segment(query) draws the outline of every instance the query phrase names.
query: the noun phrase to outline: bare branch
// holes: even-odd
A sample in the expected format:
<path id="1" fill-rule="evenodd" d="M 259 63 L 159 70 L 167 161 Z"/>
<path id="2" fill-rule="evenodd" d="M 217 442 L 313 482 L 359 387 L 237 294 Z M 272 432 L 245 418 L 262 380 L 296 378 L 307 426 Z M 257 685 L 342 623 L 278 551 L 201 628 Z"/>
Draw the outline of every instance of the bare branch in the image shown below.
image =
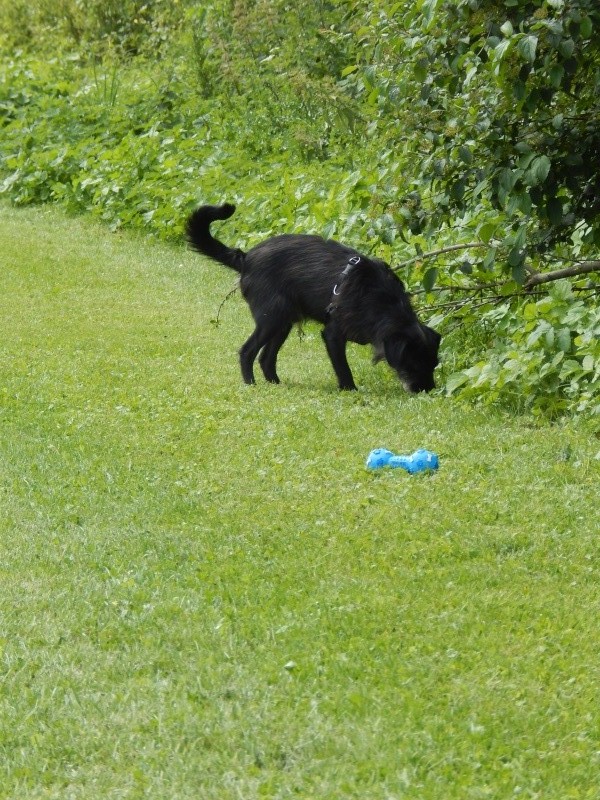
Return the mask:
<path id="1" fill-rule="evenodd" d="M 535 273 L 528 278 L 524 285 L 524 289 L 528 289 L 534 286 L 550 282 L 561 279 L 594 272 L 600 272 L 600 260 L 581 262 L 572 266 L 558 270 L 542 273 Z"/>

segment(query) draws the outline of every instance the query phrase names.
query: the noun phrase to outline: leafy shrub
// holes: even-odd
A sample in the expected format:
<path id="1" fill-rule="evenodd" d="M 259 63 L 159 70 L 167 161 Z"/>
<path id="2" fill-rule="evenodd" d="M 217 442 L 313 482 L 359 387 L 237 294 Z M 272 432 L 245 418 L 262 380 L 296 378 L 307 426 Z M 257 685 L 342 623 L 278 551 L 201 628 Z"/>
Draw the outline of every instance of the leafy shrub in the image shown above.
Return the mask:
<path id="1" fill-rule="evenodd" d="M 600 36 L 600 9 L 596 0 L 537 2 L 516 1 L 497 3 L 486 0 L 430 1 L 421 3 L 376 4 L 367 11 L 367 24 L 357 31 L 357 63 L 347 79 L 365 99 L 390 146 L 385 148 L 391 161 L 397 161 L 398 147 L 405 154 L 418 152 L 418 158 L 400 160 L 420 198 L 429 196 L 427 213 L 410 213 L 410 204 L 404 206 L 412 231 L 428 233 L 462 218 L 474 231 L 491 217 L 496 221 L 496 237 L 507 245 L 507 255 L 498 265 L 519 282 L 525 281 L 527 259 L 539 264 L 540 256 L 564 244 L 563 257 L 567 254 L 575 234 L 592 247 L 600 244 L 600 141 L 597 122 L 600 112 Z"/>
<path id="2" fill-rule="evenodd" d="M 555 417 L 568 410 L 583 413 L 600 414 L 600 400 L 598 389 L 600 378 L 600 308 L 577 298 L 569 282 L 564 280 L 555 283 L 541 299 L 521 302 L 517 305 L 506 303 L 482 314 L 477 324 L 493 333 L 491 345 L 474 365 L 450 375 L 445 386 L 449 394 L 460 390 L 462 396 L 484 404 L 505 404 L 519 410 L 531 410 L 534 414 Z"/>

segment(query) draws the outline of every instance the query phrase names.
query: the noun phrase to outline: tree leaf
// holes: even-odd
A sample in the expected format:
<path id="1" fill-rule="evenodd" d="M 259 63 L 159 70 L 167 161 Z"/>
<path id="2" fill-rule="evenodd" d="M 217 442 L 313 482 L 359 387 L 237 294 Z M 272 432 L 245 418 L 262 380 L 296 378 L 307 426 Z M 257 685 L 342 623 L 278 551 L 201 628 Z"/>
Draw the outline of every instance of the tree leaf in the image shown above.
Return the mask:
<path id="1" fill-rule="evenodd" d="M 514 39 L 506 39 L 501 42 L 494 48 L 494 52 L 498 60 L 502 60 L 509 50 L 513 45 Z"/>
<path id="2" fill-rule="evenodd" d="M 593 371 L 594 367 L 594 357 L 589 354 L 584 357 L 582 364 L 584 370 L 589 372 Z"/>
<path id="3" fill-rule="evenodd" d="M 575 44 L 572 38 L 561 41 L 559 48 L 559 54 L 565 58 L 571 57 L 573 53 L 575 48 Z"/>
<path id="4" fill-rule="evenodd" d="M 482 262 L 482 268 L 485 272 L 493 271 L 493 267 L 495 262 L 496 254 L 496 248 L 491 248 L 487 253 Z"/>
<path id="5" fill-rule="evenodd" d="M 465 193 L 465 188 L 466 188 L 465 184 L 463 180 L 459 180 L 452 185 L 451 192 L 451 196 L 456 200 L 460 202 L 463 198 Z"/>
<path id="6" fill-rule="evenodd" d="M 507 192 L 511 191 L 515 184 L 518 178 L 518 176 L 514 171 L 509 168 L 504 168 L 499 172 L 498 179 L 499 186 Z"/>
<path id="7" fill-rule="evenodd" d="M 538 40 L 538 37 L 533 35 L 526 35 L 519 43 L 517 47 L 518 52 L 527 62 L 532 63 L 535 59 Z"/>
<path id="8" fill-rule="evenodd" d="M 562 202 L 557 196 L 548 200 L 546 204 L 546 213 L 548 218 L 552 225 L 558 225 L 562 222 L 563 216 L 563 206 Z"/>
<path id="9" fill-rule="evenodd" d="M 567 328 L 563 328 L 558 331 L 556 340 L 559 348 L 564 353 L 570 352 L 572 344 L 571 337 L 571 331 Z"/>
<path id="10" fill-rule="evenodd" d="M 427 269 L 422 279 L 422 285 L 426 292 L 430 292 L 433 288 L 436 282 L 438 275 L 438 269 L 434 267 Z"/>
<path id="11" fill-rule="evenodd" d="M 517 247 L 513 247 L 509 253 L 507 258 L 508 264 L 512 267 L 516 267 L 522 264 L 524 259 L 524 252 L 521 248 Z"/>
<path id="12" fill-rule="evenodd" d="M 588 16 L 586 16 L 581 19 L 580 28 L 580 34 L 583 39 L 587 39 L 591 38 L 593 28 L 592 19 Z"/>
<path id="13" fill-rule="evenodd" d="M 549 290 L 549 294 L 554 300 L 567 301 L 573 299 L 573 291 L 570 282 L 566 279 L 562 279 L 554 282 Z"/>
<path id="14" fill-rule="evenodd" d="M 555 88 L 560 88 L 561 83 L 565 73 L 564 67 L 560 64 L 556 64 L 551 67 L 549 73 L 549 77 L 551 85 Z"/>
<path id="15" fill-rule="evenodd" d="M 527 185 L 534 186 L 544 182 L 548 175 L 551 167 L 551 161 L 546 155 L 542 155 L 536 157 L 532 162 L 529 168 L 524 175 L 524 179 Z"/>
<path id="16" fill-rule="evenodd" d="M 513 280 L 520 286 L 524 285 L 526 275 L 524 263 L 523 263 L 513 266 L 511 272 Z"/>
<path id="17" fill-rule="evenodd" d="M 480 227 L 478 233 L 479 237 L 483 242 L 488 243 L 492 238 L 496 230 L 497 226 L 495 223 L 486 223 Z"/>
<path id="18" fill-rule="evenodd" d="M 463 162 L 470 164 L 473 160 L 473 156 L 470 149 L 465 145 L 461 145 L 459 148 L 459 155 Z"/>

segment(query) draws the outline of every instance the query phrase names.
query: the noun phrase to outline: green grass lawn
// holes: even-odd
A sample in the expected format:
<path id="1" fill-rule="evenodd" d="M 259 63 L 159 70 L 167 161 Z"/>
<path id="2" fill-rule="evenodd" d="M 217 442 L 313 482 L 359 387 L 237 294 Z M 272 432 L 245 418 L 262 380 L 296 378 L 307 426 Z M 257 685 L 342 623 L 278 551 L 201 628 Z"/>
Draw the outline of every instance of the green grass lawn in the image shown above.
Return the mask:
<path id="1" fill-rule="evenodd" d="M 212 322 L 235 274 L 185 251 L 126 237 L 45 210 L 17 211 L 0 205 L 0 798 L 215 800 L 266 798 L 459 800 L 520 797 L 559 800 L 600 797 L 600 441 L 592 425 L 535 426 L 529 419 L 466 407 L 442 396 L 407 396 L 384 365 L 372 366 L 367 347 L 349 353 L 360 393 L 339 393 L 316 327 L 290 338 L 280 357 L 281 386 L 242 386 L 236 352 L 252 328 L 247 308 L 237 294 L 224 305 L 218 329 Z M 436 474 L 411 476 L 401 471 L 366 472 L 363 461 L 378 445 L 406 454 L 422 445 L 439 453 L 441 466 Z"/>

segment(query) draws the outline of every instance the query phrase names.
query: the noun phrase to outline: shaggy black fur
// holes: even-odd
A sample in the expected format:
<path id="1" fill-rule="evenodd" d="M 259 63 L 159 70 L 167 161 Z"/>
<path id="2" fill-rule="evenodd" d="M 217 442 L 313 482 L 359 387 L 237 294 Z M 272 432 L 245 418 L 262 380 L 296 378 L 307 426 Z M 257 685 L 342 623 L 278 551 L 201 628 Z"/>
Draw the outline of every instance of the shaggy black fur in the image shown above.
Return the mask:
<path id="1" fill-rule="evenodd" d="M 278 353 L 295 323 L 310 318 L 325 324 L 322 335 L 341 389 L 352 390 L 356 388 L 346 357 L 346 343 L 373 344 L 376 361 L 384 358 L 398 374 L 405 387 L 411 392 L 428 391 L 434 388 L 434 370 L 438 363 L 439 333 L 418 321 L 402 282 L 383 261 L 367 257 L 337 242 L 310 235 L 280 235 L 267 240 L 246 252 L 228 247 L 210 235 L 210 223 L 227 219 L 236 211 L 232 204 L 218 206 L 201 206 L 188 218 L 186 229 L 188 240 L 195 250 L 241 273 L 240 287 L 255 320 L 256 328 L 240 350 L 241 371 L 245 383 L 254 383 L 253 365 L 257 355 L 266 380 L 279 384 L 276 367 Z"/>

